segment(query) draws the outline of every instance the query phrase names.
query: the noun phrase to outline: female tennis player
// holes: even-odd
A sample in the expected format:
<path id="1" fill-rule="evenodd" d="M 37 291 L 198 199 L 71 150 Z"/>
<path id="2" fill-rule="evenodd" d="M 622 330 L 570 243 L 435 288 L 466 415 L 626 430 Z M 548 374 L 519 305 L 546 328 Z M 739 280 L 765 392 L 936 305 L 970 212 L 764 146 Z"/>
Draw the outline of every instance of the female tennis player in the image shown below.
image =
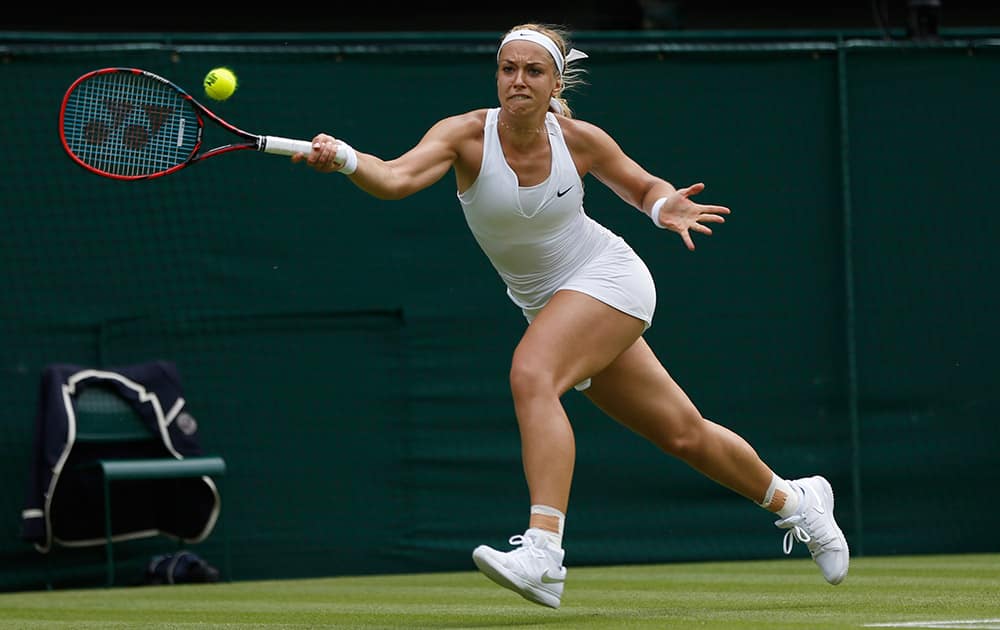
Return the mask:
<path id="1" fill-rule="evenodd" d="M 509 298 L 529 322 L 512 358 L 509 379 L 521 442 L 521 457 L 531 501 L 526 532 L 510 537 L 511 551 L 500 551 L 484 545 L 473 550 L 473 561 L 486 576 L 531 601 L 559 608 L 566 578 L 562 540 L 575 461 L 574 432 L 559 398 L 573 386 L 612 418 L 710 478 L 778 516 L 775 525 L 786 530 L 784 550 L 789 553 L 796 539 L 806 544 L 828 583 L 838 584 L 846 577 L 849 561 L 848 543 L 833 517 L 834 499 L 830 483 L 820 476 L 789 480 L 774 473 L 740 435 L 706 418 L 672 378 L 642 336 L 652 323 L 656 298 L 654 282 L 645 264 L 624 240 L 587 216 L 583 208 L 583 176 L 590 174 L 652 220 L 654 227 L 677 233 L 688 250 L 695 250 L 693 234 L 708 236 L 731 213 L 727 207 L 695 202 L 703 183 L 679 188 L 648 172 L 625 153 L 608 133 L 594 125 L 574 118 L 563 93 L 582 80 L 575 62 L 586 55 L 567 46 L 567 31 L 557 26 L 522 24 L 505 34 L 498 48 L 496 81 L 499 105 L 444 118 L 432 126 L 414 147 L 391 161 L 358 151 L 329 134 L 316 135 L 311 154 L 292 157 L 321 172 L 342 172 L 358 187 L 379 199 L 399 199 L 427 188 L 453 169 L 460 203 L 470 230 L 504 282 Z"/>

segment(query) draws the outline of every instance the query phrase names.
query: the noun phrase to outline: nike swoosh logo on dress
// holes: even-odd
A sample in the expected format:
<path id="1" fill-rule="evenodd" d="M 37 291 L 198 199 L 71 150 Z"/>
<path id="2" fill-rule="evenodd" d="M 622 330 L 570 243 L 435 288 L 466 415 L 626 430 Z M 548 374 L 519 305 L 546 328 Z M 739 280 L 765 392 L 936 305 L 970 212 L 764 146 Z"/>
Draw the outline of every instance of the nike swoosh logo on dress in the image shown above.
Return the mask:
<path id="1" fill-rule="evenodd" d="M 571 190 L 572 190 L 573 186 L 571 186 L 565 190 L 561 191 L 557 191 L 557 197 L 561 197 L 560 198 L 566 194 Z"/>

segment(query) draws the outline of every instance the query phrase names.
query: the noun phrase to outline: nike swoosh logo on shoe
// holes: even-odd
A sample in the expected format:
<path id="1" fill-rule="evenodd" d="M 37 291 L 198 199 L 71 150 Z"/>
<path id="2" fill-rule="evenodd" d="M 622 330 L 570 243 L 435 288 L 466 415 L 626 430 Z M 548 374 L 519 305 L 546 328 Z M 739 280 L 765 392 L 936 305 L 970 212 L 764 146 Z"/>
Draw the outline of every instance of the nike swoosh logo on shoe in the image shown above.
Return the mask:
<path id="1" fill-rule="evenodd" d="M 540 581 L 545 584 L 552 584 L 561 583 L 565 582 L 565 577 L 561 578 L 553 578 L 548 576 L 548 569 L 541 575 Z"/>
<path id="2" fill-rule="evenodd" d="M 822 497 L 818 493 L 814 491 L 810 488 L 815 500 L 815 503 L 812 507 L 815 511 L 821 514 L 825 514 L 826 512 Z"/>
<path id="3" fill-rule="evenodd" d="M 563 196 L 569 192 L 571 189 L 572 191 L 573 185 L 565 190 L 561 191 L 557 191 L 557 197 L 561 198 Z"/>

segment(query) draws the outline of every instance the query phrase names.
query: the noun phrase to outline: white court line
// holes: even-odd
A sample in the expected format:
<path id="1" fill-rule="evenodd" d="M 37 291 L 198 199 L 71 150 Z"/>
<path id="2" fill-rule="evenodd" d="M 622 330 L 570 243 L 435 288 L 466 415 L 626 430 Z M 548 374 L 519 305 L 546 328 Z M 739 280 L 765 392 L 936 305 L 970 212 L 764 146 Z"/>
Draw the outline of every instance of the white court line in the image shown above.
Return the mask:
<path id="1" fill-rule="evenodd" d="M 971 630 L 1000 630 L 1000 618 L 995 619 L 954 620 L 934 621 L 898 622 L 865 624 L 865 627 L 904 628 L 954 629 Z"/>

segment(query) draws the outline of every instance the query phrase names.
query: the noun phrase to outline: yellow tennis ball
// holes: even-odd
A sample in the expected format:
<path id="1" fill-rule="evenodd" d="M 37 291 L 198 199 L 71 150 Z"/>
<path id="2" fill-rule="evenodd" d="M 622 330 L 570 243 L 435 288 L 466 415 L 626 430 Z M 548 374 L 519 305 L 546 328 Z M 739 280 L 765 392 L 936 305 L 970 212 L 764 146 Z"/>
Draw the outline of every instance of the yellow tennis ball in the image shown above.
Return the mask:
<path id="1" fill-rule="evenodd" d="M 236 76 L 229 68 L 223 67 L 211 69 L 205 77 L 203 83 L 206 95 L 215 100 L 226 100 L 233 94 L 238 86 L 238 82 Z"/>

